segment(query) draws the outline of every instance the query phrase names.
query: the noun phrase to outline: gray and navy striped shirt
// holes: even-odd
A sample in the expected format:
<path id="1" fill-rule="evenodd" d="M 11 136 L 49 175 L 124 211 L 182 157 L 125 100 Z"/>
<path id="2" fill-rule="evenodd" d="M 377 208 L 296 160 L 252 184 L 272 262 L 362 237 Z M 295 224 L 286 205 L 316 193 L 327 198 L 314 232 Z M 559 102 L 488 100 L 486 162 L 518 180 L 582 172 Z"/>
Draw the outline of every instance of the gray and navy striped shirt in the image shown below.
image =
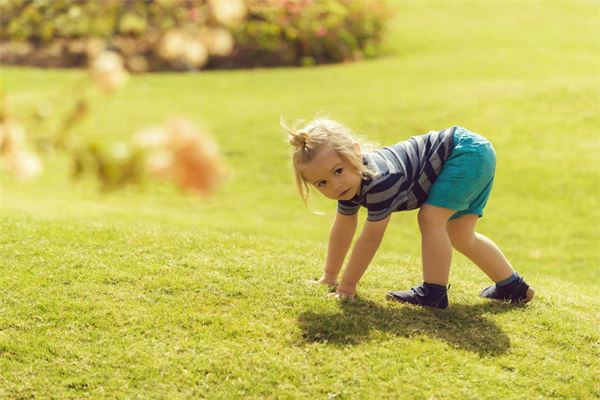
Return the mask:
<path id="1" fill-rule="evenodd" d="M 368 221 L 378 221 L 385 218 L 395 211 L 410 210 L 420 207 L 426 200 L 429 190 L 441 171 L 443 164 L 448 158 L 453 148 L 453 138 L 456 127 L 452 127 L 441 131 L 433 131 L 369 153 L 364 153 L 363 160 L 376 174 L 374 177 L 362 180 L 362 184 L 358 194 L 351 200 L 338 200 L 338 213 L 346 215 L 351 215 L 357 213 L 361 205 L 368 209 Z"/>

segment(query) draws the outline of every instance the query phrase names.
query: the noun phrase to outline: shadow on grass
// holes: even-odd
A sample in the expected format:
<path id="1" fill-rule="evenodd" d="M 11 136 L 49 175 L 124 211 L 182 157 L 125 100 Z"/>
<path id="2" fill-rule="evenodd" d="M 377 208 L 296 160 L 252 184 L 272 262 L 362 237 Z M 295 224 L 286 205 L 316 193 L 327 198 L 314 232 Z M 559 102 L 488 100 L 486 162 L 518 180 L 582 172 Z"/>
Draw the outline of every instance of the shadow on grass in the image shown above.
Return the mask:
<path id="1" fill-rule="evenodd" d="M 391 303 L 386 307 L 371 301 L 359 299 L 352 302 L 341 302 L 341 312 L 331 313 L 304 312 L 297 318 L 302 331 L 302 337 L 305 342 L 321 342 L 337 345 L 358 344 L 369 340 L 373 330 L 391 333 L 398 336 L 408 337 L 423 336 L 440 339 L 454 347 L 474 352 L 483 355 L 501 355 L 510 348 L 510 341 L 507 335 L 494 323 L 482 315 L 487 313 L 496 314 L 508 311 L 516 307 L 500 302 L 493 302 L 475 305 L 451 305 L 449 309 L 443 310 Z"/>

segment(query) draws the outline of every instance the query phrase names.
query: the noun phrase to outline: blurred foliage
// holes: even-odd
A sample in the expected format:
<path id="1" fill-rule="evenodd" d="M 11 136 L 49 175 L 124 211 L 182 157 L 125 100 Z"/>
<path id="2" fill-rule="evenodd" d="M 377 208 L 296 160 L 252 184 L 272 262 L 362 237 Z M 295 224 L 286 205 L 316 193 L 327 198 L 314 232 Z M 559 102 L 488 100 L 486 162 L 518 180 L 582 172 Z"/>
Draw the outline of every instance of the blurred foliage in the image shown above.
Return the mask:
<path id="1" fill-rule="evenodd" d="M 113 95 L 126 84 L 129 75 L 125 69 L 122 57 L 114 51 L 104 50 L 95 55 L 89 62 L 88 74 L 73 84 L 71 96 L 61 95 L 61 102 L 66 104 L 65 109 L 52 118 L 54 112 L 51 101 L 40 101 L 32 111 L 33 118 L 27 127 L 8 109 L 5 92 L 0 84 L 0 172 L 6 172 L 19 180 L 26 181 L 39 177 L 43 172 L 45 159 L 60 152 L 70 158 L 72 163 L 73 178 L 77 179 L 87 175 L 93 176 L 104 191 L 143 183 L 148 176 L 170 181 L 185 191 L 207 196 L 215 191 L 226 175 L 226 168 L 217 144 L 209 132 L 196 126 L 193 122 L 182 117 L 172 118 L 161 125 L 133 134 L 130 140 L 115 143 L 97 142 L 76 133 L 77 126 L 94 111 L 92 107 L 94 97 Z"/>
<path id="2" fill-rule="evenodd" d="M 322 0 L 318 1 L 308 0 L 248 0 L 250 15 L 247 21 L 234 32 L 239 45 L 238 58 L 244 60 L 255 60 L 262 65 L 293 65 L 349 61 L 376 56 L 389 12 L 382 0 Z"/>
<path id="3" fill-rule="evenodd" d="M 73 178 L 79 179 L 86 174 L 94 176 L 100 184 L 101 189 L 106 190 L 115 189 L 127 185 L 143 183 L 146 174 L 144 166 L 145 156 L 144 152 L 139 149 L 131 150 L 131 146 L 125 143 L 116 143 L 109 146 L 104 146 L 97 143 L 88 143 L 72 151 Z"/>
<path id="4" fill-rule="evenodd" d="M 142 72 L 150 70 L 185 70 L 205 68 L 229 68 L 255 66 L 304 65 L 355 60 L 375 56 L 389 11 L 382 0 L 114 0 L 5 0 L 0 2 L 0 56 L 4 63 L 33 65 L 46 67 L 83 66 L 96 54 L 106 48 L 119 52 L 123 56 L 127 69 L 133 72 Z"/>
<path id="5" fill-rule="evenodd" d="M 140 183 L 146 175 L 153 175 L 173 181 L 183 189 L 206 195 L 212 192 L 225 175 L 225 167 L 209 132 L 205 132 L 184 119 L 171 120 L 152 130 L 143 140 L 103 145 L 92 143 L 74 134 L 76 127 L 91 114 L 92 95 L 111 95 L 127 82 L 128 73 L 161 70 L 195 70 L 205 68 L 230 68 L 254 66 L 305 65 L 356 60 L 376 55 L 388 12 L 382 0 L 73 0 L 0 0 L 0 59 L 3 63 L 32 65 L 46 67 L 87 67 L 90 74 L 76 84 L 71 104 L 54 127 L 49 124 L 52 108 L 38 104 L 35 130 L 26 128 L 0 104 L 0 168 L 23 180 L 35 178 L 43 172 L 45 155 L 60 151 L 69 155 L 73 162 L 73 177 L 93 174 L 105 189 Z"/>

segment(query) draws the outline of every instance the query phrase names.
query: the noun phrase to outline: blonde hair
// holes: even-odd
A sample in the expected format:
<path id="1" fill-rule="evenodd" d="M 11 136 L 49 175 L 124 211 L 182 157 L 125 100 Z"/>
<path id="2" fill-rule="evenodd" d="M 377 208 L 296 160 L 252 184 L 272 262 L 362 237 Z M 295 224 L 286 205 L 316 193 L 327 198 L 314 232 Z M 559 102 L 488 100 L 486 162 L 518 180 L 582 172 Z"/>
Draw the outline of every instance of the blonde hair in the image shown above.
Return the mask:
<path id="1" fill-rule="evenodd" d="M 297 188 L 302 199 L 306 204 L 310 187 L 308 182 L 301 172 L 301 167 L 315 158 L 319 153 L 323 146 L 328 145 L 337 153 L 342 160 L 348 162 L 352 168 L 364 178 L 372 177 L 377 173 L 369 168 L 363 162 L 362 154 L 356 150 L 357 144 L 363 150 L 370 150 L 375 146 L 359 139 L 345 126 L 338 122 L 324 117 L 317 118 L 305 126 L 299 129 L 293 129 L 289 127 L 281 115 L 279 125 L 289 133 L 288 140 L 292 148 L 292 159 Z"/>

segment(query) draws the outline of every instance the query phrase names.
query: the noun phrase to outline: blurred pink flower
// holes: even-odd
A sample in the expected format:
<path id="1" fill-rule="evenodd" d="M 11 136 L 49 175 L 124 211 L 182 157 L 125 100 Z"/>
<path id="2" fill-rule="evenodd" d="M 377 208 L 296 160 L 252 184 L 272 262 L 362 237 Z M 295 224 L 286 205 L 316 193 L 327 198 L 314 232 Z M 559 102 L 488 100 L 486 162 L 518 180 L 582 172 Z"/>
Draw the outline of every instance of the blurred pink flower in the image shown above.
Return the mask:
<path id="1" fill-rule="evenodd" d="M 0 122 L 0 161 L 4 161 L 4 165 L 9 172 L 18 179 L 23 180 L 29 180 L 39 175 L 42 170 L 42 164 L 38 156 L 30 152 L 25 149 L 25 130 L 17 121 L 10 119 L 6 119 Z"/>
<path id="2" fill-rule="evenodd" d="M 293 14 L 300 14 L 305 7 L 311 4 L 300 0 L 283 0 L 281 5 L 285 8 L 288 13 Z"/>
<path id="3" fill-rule="evenodd" d="M 164 35 L 158 47 L 158 55 L 162 58 L 169 61 L 173 60 L 181 56 L 185 51 L 186 41 L 186 35 L 180 30 L 171 30 Z"/>
<path id="4" fill-rule="evenodd" d="M 182 57 L 185 63 L 191 66 L 196 68 L 200 68 L 206 64 L 209 56 L 208 51 L 205 45 L 200 40 L 188 39 L 186 43 L 185 49 Z"/>
<path id="5" fill-rule="evenodd" d="M 197 7 L 194 7 L 189 10 L 189 15 L 192 21 L 196 21 L 198 19 L 199 15 L 199 11 Z"/>
<path id="6" fill-rule="evenodd" d="M 138 133 L 134 136 L 134 143 L 140 147 L 145 148 L 155 148 L 159 147 L 164 146 L 167 141 L 167 137 L 168 133 L 161 126 L 160 128 L 153 128 L 142 131 Z"/>
<path id="7" fill-rule="evenodd" d="M 228 27 L 232 27 L 241 22 L 245 17 L 247 13 L 247 6 L 243 0 L 211 0 L 210 3 L 213 15 L 218 22 L 223 25 Z"/>
<path id="8" fill-rule="evenodd" d="M 319 26 L 316 31 L 316 35 L 319 37 L 323 37 L 327 35 L 328 31 L 325 27 L 321 26 Z"/>
<path id="9" fill-rule="evenodd" d="M 163 177 L 168 177 L 174 163 L 174 158 L 172 153 L 163 150 L 153 154 L 148 158 L 148 162 L 147 164 L 149 171 L 152 175 Z"/>
<path id="10" fill-rule="evenodd" d="M 86 47 L 85 51 L 87 56 L 90 60 L 95 58 L 102 52 L 106 49 L 106 45 L 105 41 L 99 38 L 89 38 L 86 43 Z"/>
<path id="11" fill-rule="evenodd" d="M 128 75 L 123 65 L 123 60 L 117 53 L 109 51 L 103 51 L 94 58 L 91 64 L 91 73 L 93 78 L 101 89 L 106 92 L 112 92 L 124 85 L 128 77 Z"/>
<path id="12" fill-rule="evenodd" d="M 185 190 L 197 192 L 204 195 L 208 195 L 212 193 L 223 179 L 225 174 L 225 168 L 220 153 L 216 144 L 208 135 L 200 130 L 191 121 L 181 118 L 173 118 L 161 127 L 152 129 L 139 133 L 135 138 L 136 144 L 151 151 L 148 161 L 148 169 L 151 174 L 172 179 L 179 186 Z"/>
<path id="13" fill-rule="evenodd" d="M 42 171 L 42 164 L 39 158 L 33 153 L 23 150 L 18 150 L 7 156 L 7 166 L 10 173 L 18 179 L 23 181 L 32 179 L 40 175 Z"/>
<path id="14" fill-rule="evenodd" d="M 209 51 L 206 44 L 197 35 L 193 35 L 180 30 L 173 30 L 166 33 L 160 43 L 158 49 L 158 55 L 165 60 L 172 62 L 180 60 L 189 66 L 196 68 L 201 68 L 207 63 L 209 56 Z"/>
<path id="15" fill-rule="evenodd" d="M 230 32 L 225 29 L 221 28 L 216 28 L 212 29 L 208 29 L 204 30 L 200 34 L 203 41 L 206 45 L 210 54 L 218 56 L 225 56 L 229 55 L 233 51 L 234 45 L 234 39 Z"/>
<path id="16" fill-rule="evenodd" d="M 17 121 L 10 119 L 6 119 L 0 123 L 0 156 L 5 155 L 9 155 L 21 149 L 25 141 L 25 132 L 23 127 Z"/>

